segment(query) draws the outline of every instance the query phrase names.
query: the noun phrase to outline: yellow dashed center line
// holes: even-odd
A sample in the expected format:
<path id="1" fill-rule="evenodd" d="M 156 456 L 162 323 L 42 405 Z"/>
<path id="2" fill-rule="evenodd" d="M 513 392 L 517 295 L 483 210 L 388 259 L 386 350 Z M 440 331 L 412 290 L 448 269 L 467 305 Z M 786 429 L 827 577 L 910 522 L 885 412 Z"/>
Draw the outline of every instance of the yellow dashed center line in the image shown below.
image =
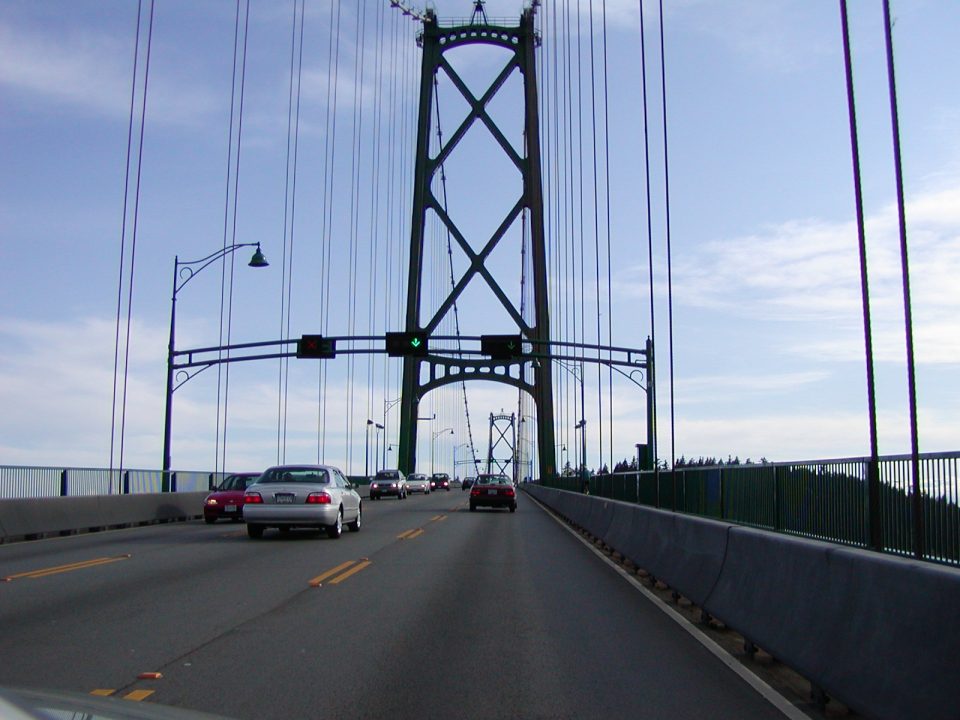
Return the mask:
<path id="1" fill-rule="evenodd" d="M 404 532 L 397 536 L 397 539 L 407 539 L 411 534 L 416 532 L 417 529 L 411 529 Z"/>
<path id="2" fill-rule="evenodd" d="M 90 694 L 96 696 L 107 697 L 112 695 L 116 691 L 113 689 L 96 689 L 92 691 L 91 690 Z"/>
<path id="3" fill-rule="evenodd" d="M 99 558 L 59 566 L 20 573 L 4 577 L 3 581 L 10 581 L 23 578 L 38 578 L 47 576 L 116 562 L 129 559 L 131 555 L 124 555 L 122 556 Z"/>
<path id="4" fill-rule="evenodd" d="M 122 697 L 126 700 L 138 702 L 143 700 L 156 692 L 153 690 L 135 690 Z"/>
<path id="5" fill-rule="evenodd" d="M 415 539 L 424 533 L 424 529 L 420 528 L 413 531 L 403 539 L 410 540 Z"/>
<path id="6" fill-rule="evenodd" d="M 364 569 L 372 563 L 368 560 L 359 563 L 342 574 L 329 581 L 329 584 L 338 584 L 353 575 Z"/>
<path id="7" fill-rule="evenodd" d="M 330 577 L 331 577 L 355 564 L 356 561 L 350 560 L 352 561 L 347 561 L 324 573 L 310 580 L 308 584 L 312 587 L 319 587 L 323 581 Z"/>

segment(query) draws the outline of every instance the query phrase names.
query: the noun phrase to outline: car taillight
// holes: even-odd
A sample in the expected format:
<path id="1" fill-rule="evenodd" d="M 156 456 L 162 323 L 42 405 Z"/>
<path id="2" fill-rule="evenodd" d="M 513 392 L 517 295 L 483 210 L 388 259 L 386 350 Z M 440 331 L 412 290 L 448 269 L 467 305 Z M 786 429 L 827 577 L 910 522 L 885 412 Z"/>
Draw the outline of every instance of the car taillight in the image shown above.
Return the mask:
<path id="1" fill-rule="evenodd" d="M 306 504 L 331 504 L 331 496 L 325 492 L 318 492 L 316 493 L 310 493 L 306 499 Z"/>
<path id="2" fill-rule="evenodd" d="M 263 500 L 260 494 L 255 492 L 245 494 L 244 499 L 244 504 L 262 504 Z"/>
<path id="3" fill-rule="evenodd" d="M 205 500 L 205 504 L 212 506 L 214 506 L 218 504 L 216 498 L 209 497 Z"/>
<path id="4" fill-rule="evenodd" d="M 481 494 L 479 488 L 475 487 L 471 489 L 471 496 L 478 496 Z"/>
<path id="5" fill-rule="evenodd" d="M 515 493 L 513 489 L 512 488 L 508 488 L 502 492 L 502 493 L 508 497 L 514 497 Z"/>
<path id="6" fill-rule="evenodd" d="M 378 487 L 378 483 L 375 482 L 370 485 L 371 489 L 377 489 Z"/>
<path id="7" fill-rule="evenodd" d="M 397 483 L 391 483 L 391 488 L 397 488 Z"/>

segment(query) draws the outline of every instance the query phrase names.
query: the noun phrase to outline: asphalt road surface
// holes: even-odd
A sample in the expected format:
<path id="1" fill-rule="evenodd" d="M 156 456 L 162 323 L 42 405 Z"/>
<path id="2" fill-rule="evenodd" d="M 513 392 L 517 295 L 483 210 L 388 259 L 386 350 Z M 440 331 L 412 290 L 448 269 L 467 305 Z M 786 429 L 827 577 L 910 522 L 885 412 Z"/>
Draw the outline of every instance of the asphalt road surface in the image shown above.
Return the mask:
<path id="1" fill-rule="evenodd" d="M 364 526 L 333 541 L 321 533 L 268 531 L 260 541 L 248 540 L 243 524 L 192 522 L 0 545 L 0 641 L 0 685 L 77 691 L 200 710 L 246 720 L 305 718 L 697 718 L 784 718 L 774 707 L 523 493 L 518 511 L 467 511 L 466 493 L 455 489 L 404 500 L 364 501 Z M 160 673 L 161 678 L 140 679 L 142 673 Z"/>

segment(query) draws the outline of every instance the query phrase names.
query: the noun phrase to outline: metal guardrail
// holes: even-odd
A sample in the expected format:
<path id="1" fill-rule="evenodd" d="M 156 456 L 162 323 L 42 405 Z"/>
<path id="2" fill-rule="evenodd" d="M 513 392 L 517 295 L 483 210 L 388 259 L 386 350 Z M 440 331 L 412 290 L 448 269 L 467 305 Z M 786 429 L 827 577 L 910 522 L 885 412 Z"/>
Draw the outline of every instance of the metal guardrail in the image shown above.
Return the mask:
<path id="1" fill-rule="evenodd" d="M 953 565 L 960 565 L 960 452 L 921 454 L 919 463 L 920 495 L 912 490 L 912 461 L 909 455 L 880 457 L 877 468 L 878 494 L 870 507 L 870 458 L 859 458 L 779 463 L 678 468 L 672 471 L 632 472 L 593 476 L 588 479 L 589 494 L 817 539 Z M 574 475 L 543 480 L 545 486 L 583 493 L 585 481 Z M 922 533 L 915 526 L 915 517 L 921 517 Z"/>
<path id="2" fill-rule="evenodd" d="M 0 499 L 35 498 L 65 496 L 84 496 L 158 493 L 164 491 L 164 473 L 160 470 L 135 469 L 115 470 L 104 468 L 72 468 L 33 466 L 0 466 Z M 169 473 L 169 490 L 175 492 L 192 492 L 208 490 L 221 482 L 229 473 L 196 471 L 177 471 Z"/>

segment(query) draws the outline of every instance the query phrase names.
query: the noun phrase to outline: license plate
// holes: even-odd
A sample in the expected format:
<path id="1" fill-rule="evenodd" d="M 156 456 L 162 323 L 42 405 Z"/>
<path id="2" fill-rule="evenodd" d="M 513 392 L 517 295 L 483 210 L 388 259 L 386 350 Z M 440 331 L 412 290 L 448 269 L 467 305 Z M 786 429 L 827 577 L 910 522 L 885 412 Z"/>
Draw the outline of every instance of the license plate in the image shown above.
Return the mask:
<path id="1" fill-rule="evenodd" d="M 227 512 L 236 512 L 238 506 L 234 505 L 225 505 L 224 509 L 226 513 Z"/>
<path id="2" fill-rule="evenodd" d="M 488 495 L 497 495 L 497 492 L 499 492 L 495 489 L 488 489 L 487 491 Z"/>
<path id="3" fill-rule="evenodd" d="M 294 500 L 294 494 L 277 494 L 275 497 L 277 504 L 293 504 Z"/>

